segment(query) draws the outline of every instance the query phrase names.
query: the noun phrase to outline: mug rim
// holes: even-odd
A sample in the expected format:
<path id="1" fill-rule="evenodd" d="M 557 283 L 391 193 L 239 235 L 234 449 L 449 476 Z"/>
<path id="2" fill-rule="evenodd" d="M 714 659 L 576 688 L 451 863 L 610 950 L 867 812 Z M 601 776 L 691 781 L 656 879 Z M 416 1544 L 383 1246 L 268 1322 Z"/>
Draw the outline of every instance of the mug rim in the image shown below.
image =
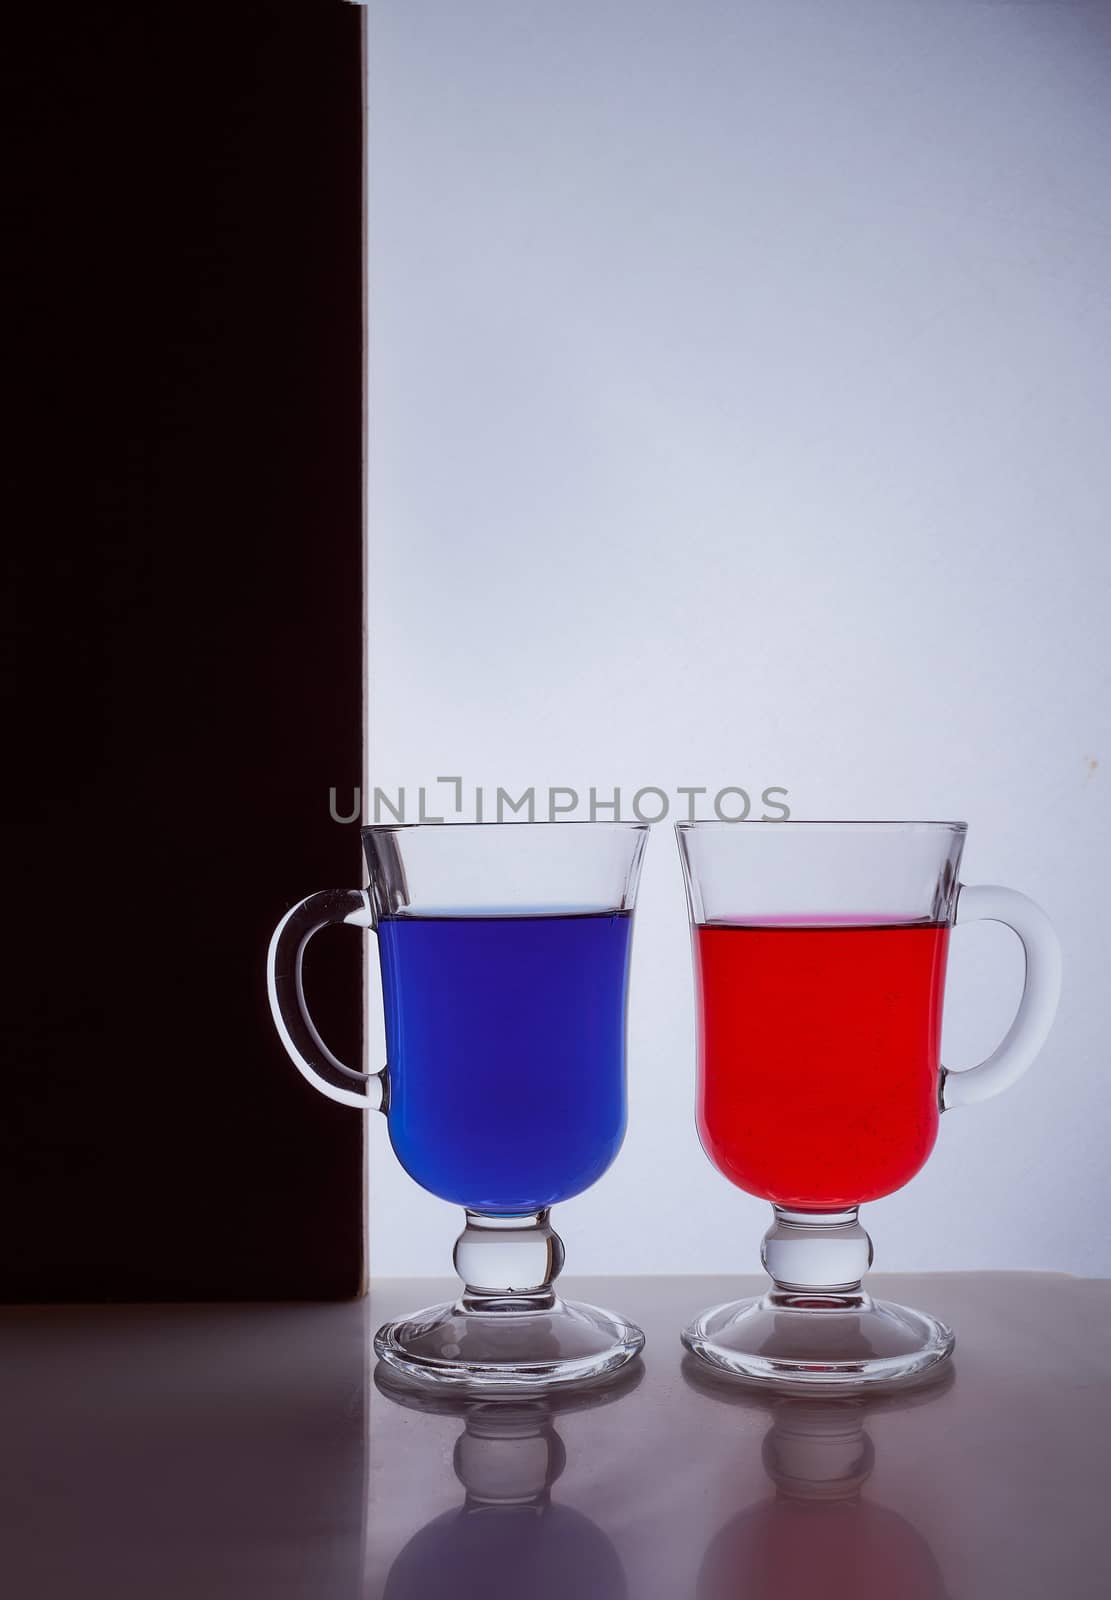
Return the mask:
<path id="1" fill-rule="evenodd" d="M 676 833 L 697 830 L 746 828 L 759 830 L 809 828 L 877 830 L 939 830 L 959 834 L 967 833 L 968 823 L 964 821 L 947 821 L 927 819 L 789 819 L 744 820 L 702 819 L 673 823 Z"/>
<path id="2" fill-rule="evenodd" d="M 360 826 L 360 834 L 425 830 L 462 829 L 551 829 L 575 827 L 609 830 L 648 832 L 653 824 L 638 821 L 595 820 L 579 819 L 504 821 L 432 821 L 409 823 L 377 823 Z"/>

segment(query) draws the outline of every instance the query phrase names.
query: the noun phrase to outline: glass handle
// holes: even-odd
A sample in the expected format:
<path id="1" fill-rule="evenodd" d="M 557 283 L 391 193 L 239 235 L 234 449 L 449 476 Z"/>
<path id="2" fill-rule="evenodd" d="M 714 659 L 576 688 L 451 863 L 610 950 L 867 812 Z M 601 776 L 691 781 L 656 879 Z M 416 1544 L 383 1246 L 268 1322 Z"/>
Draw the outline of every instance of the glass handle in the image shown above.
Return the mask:
<path id="1" fill-rule="evenodd" d="M 954 922 L 958 925 L 978 920 L 1001 921 L 1015 932 L 1023 945 L 1026 966 L 1024 989 L 1015 1018 L 998 1048 L 979 1065 L 955 1073 L 942 1068 L 942 1109 L 982 1102 L 1011 1086 L 1031 1065 L 1046 1041 L 1057 1009 L 1061 989 L 1062 961 L 1060 942 L 1049 918 L 1032 900 L 1016 891 L 998 886 L 960 886 Z"/>
<path id="2" fill-rule="evenodd" d="M 323 928 L 341 923 L 373 931 L 374 924 L 369 895 L 363 889 L 316 892 L 294 906 L 279 922 L 270 941 L 267 964 L 268 996 L 275 1026 L 290 1059 L 311 1085 L 331 1100 L 360 1109 L 385 1109 L 385 1072 L 371 1075 L 348 1068 L 326 1047 L 307 1010 L 302 981 L 303 955 L 308 941 Z"/>

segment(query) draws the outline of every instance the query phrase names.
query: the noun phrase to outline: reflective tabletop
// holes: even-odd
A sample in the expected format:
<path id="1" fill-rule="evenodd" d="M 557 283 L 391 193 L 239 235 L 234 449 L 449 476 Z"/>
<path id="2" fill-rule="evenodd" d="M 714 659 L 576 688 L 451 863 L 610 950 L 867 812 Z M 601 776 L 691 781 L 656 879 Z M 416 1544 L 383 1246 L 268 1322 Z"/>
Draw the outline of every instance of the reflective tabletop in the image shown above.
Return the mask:
<path id="1" fill-rule="evenodd" d="M 17 1595 L 166 1599 L 260 1595 L 321 1600 L 407 1600 L 427 1596 L 576 1596 L 576 1600 L 719 1600 L 719 1596 L 987 1600 L 995 1596 L 1085 1600 L 1111 1593 L 1111 1544 L 1107 1530 L 1111 1461 L 1111 1282 L 1047 1274 L 874 1275 L 873 1292 L 925 1307 L 955 1326 L 958 1342 L 952 1368 L 929 1386 L 862 1402 L 777 1398 L 710 1382 L 680 1349 L 678 1331 L 698 1308 L 760 1288 L 759 1279 L 684 1277 L 568 1280 L 566 1292 L 621 1309 L 647 1331 L 645 1358 L 611 1387 L 549 1401 L 428 1400 L 374 1373 L 369 1342 L 378 1322 L 452 1292 L 445 1281 L 380 1281 L 368 1301 L 347 1304 L 23 1308 L 0 1311 L 0 1529 L 7 1586 Z"/>

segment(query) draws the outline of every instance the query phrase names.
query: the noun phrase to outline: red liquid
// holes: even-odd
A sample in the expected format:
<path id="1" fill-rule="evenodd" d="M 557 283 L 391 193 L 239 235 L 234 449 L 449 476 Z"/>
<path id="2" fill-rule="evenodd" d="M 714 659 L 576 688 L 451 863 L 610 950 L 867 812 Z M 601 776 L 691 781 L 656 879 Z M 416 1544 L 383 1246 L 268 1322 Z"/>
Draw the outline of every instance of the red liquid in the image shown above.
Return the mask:
<path id="1" fill-rule="evenodd" d="M 940 925 L 860 926 L 817 928 L 710 925 L 695 928 L 695 954 L 699 993 L 699 1132 L 704 1148 L 721 1173 L 748 1192 L 791 1209 L 841 1209 L 891 1193 L 909 1181 L 927 1160 L 937 1134 L 940 1030 L 949 927 Z"/>

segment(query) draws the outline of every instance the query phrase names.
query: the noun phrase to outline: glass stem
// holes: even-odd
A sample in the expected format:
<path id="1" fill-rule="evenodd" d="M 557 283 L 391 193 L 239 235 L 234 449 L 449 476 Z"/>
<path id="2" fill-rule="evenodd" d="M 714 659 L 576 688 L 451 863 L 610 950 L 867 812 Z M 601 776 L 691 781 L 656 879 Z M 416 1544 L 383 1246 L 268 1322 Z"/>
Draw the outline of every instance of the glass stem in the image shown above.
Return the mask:
<path id="1" fill-rule="evenodd" d="M 775 1290 L 791 1297 L 842 1297 L 860 1294 L 863 1277 L 873 1259 L 871 1240 L 858 1219 L 858 1207 L 827 1213 L 799 1212 L 773 1205 L 773 1222 L 764 1237 L 761 1254 L 763 1263 L 773 1281 Z"/>
<path id="2" fill-rule="evenodd" d="M 564 1244 L 551 1226 L 549 1208 L 525 1215 L 503 1216 L 466 1210 L 466 1224 L 456 1243 L 454 1253 L 454 1266 L 465 1287 L 461 1302 L 465 1310 L 489 1312 L 551 1309 L 557 1300 L 552 1286 L 564 1263 Z"/>

